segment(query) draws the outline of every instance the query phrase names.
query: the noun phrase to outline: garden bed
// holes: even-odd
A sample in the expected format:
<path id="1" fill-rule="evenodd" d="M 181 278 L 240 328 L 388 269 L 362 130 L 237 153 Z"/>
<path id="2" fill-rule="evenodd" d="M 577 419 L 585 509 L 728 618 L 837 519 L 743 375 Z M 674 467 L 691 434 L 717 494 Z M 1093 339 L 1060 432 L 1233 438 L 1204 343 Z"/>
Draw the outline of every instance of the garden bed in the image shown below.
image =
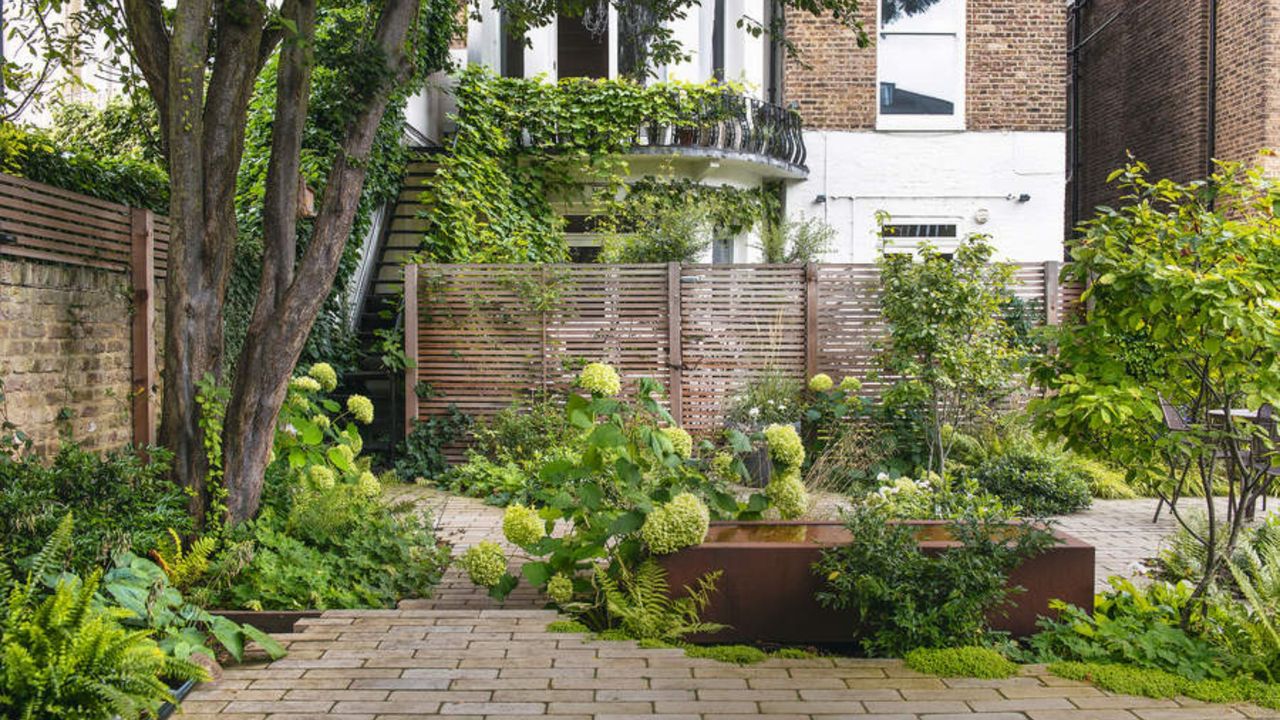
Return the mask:
<path id="1" fill-rule="evenodd" d="M 698 578 L 711 571 L 724 572 L 701 619 L 730 626 L 709 639 L 719 642 L 752 642 L 798 644 L 844 644 L 854 640 L 855 620 L 851 613 L 823 608 L 814 597 L 824 584 L 810 569 L 824 550 L 850 542 L 850 534 L 840 522 L 713 522 L 704 543 L 661 558 L 672 588 L 695 586 Z M 1095 548 L 1067 534 L 1055 531 L 1058 545 L 1024 563 L 1010 574 L 1009 585 L 1027 588 L 988 619 L 993 628 L 1020 638 L 1034 633 L 1039 615 L 1052 615 L 1048 603 L 1057 598 L 1092 612 Z M 925 553 L 937 553 L 957 544 L 949 538 L 944 521 L 907 521 L 918 528 L 919 546 Z"/>

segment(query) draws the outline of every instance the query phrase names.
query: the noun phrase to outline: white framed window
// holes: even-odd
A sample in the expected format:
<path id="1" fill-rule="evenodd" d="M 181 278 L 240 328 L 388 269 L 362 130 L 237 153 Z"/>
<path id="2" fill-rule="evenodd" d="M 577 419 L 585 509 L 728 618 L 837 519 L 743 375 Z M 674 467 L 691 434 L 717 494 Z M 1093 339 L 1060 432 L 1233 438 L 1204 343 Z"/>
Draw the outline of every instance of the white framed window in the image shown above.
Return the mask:
<path id="1" fill-rule="evenodd" d="M 880 0 L 877 39 L 878 110 L 877 130 L 955 130 L 965 128 L 965 0 Z"/>
<path id="2" fill-rule="evenodd" d="M 958 218 L 935 216 L 899 217 L 895 216 L 881 227 L 881 252 L 888 254 L 902 253 L 914 255 L 922 242 L 929 242 L 940 254 L 948 255 L 957 248 L 961 238 L 960 222 Z"/>

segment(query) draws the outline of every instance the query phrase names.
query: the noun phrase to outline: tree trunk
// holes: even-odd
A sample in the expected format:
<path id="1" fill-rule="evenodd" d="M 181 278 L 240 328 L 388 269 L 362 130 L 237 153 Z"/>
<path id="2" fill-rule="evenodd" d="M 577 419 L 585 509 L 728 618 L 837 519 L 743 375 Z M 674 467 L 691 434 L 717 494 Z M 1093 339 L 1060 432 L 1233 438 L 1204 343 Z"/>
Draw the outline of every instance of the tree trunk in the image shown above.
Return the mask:
<path id="1" fill-rule="evenodd" d="M 276 182 L 276 195 L 266 203 L 266 210 L 273 215 L 269 225 L 276 230 L 265 241 L 263 280 L 237 365 L 238 371 L 227 411 L 224 438 L 228 517 L 233 524 L 253 517 L 259 507 L 268 455 L 272 446 L 277 418 L 286 394 L 288 382 L 311 329 L 332 284 L 353 225 L 373 142 L 394 88 L 409 78 L 412 68 L 405 54 L 406 37 L 419 10 L 420 0 L 386 0 L 373 41 L 387 64 L 388 80 L 350 122 L 328 178 L 310 242 L 294 273 L 293 221 L 288 214 L 296 213 L 296 203 L 282 201 L 296 184 Z M 280 134 L 273 129 L 273 152 L 291 153 L 302 135 L 282 126 Z M 282 66 L 282 87 L 291 95 L 296 89 Z M 289 3 L 305 15 L 308 2 Z M 286 171 L 294 165 L 287 161 L 279 166 Z M 294 100 L 281 95 L 281 101 L 289 105 Z"/>

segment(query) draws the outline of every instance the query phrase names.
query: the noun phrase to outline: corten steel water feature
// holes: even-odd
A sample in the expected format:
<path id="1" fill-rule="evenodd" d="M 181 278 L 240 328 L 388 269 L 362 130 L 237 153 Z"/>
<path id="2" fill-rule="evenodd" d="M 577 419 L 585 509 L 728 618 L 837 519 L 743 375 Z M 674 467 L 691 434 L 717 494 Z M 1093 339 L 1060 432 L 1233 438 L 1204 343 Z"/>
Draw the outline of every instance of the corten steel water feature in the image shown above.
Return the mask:
<path id="1" fill-rule="evenodd" d="M 723 574 L 702 619 L 731 627 L 706 639 L 721 642 L 752 642 L 802 644 L 849 643 L 855 638 L 853 613 L 822 608 L 814 597 L 825 583 L 810 570 L 824 549 L 848 543 L 851 535 L 839 522 L 756 522 L 714 522 L 704 543 L 660 558 L 672 588 L 680 592 L 707 572 L 721 570 Z M 1009 585 L 1027 589 L 1011 596 L 1009 603 L 988 617 L 993 628 L 1019 637 L 1033 634 L 1038 616 L 1051 614 L 1048 603 L 1057 598 L 1092 612 L 1093 605 L 1095 548 L 1065 533 L 1053 531 L 1059 543 L 1038 556 L 1026 560 L 1010 574 Z M 919 528 L 919 547 L 927 553 L 936 553 L 957 545 L 947 535 L 944 521 L 909 521 Z"/>

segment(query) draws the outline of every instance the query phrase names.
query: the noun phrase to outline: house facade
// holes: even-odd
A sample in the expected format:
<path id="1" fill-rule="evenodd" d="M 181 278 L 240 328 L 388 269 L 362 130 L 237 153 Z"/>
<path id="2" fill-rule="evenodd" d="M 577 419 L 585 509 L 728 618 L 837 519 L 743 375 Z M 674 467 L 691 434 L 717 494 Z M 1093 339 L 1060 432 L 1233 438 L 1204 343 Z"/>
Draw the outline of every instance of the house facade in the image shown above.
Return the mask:
<path id="1" fill-rule="evenodd" d="M 1121 193 L 1106 181 L 1108 174 L 1125 163 L 1129 154 L 1148 164 L 1152 175 L 1186 181 L 1211 173 L 1214 159 L 1261 163 L 1273 173 L 1280 172 L 1280 158 L 1259 156 L 1262 149 L 1280 147 L 1280 0 L 1162 0 L 1158 2 L 1133 2 L 1129 0 L 1074 0 L 1070 6 L 1069 33 L 1072 39 L 1071 72 L 1072 125 L 1069 166 L 1068 223 L 1071 227 L 1091 214 L 1095 206 L 1115 203 Z"/>
<path id="2" fill-rule="evenodd" d="M 739 83 L 749 104 L 743 128 L 761 126 L 768 138 L 787 137 L 783 143 L 743 144 L 740 131 L 715 133 L 703 147 L 649 141 L 631 158 L 632 173 L 639 176 L 660 165 L 705 183 L 750 187 L 782 181 L 784 210 L 791 219 L 819 217 L 836 231 L 828 262 L 873 262 L 880 249 L 879 222 L 891 225 L 892 243 L 907 249 L 926 239 L 945 249 L 970 233 L 989 233 L 1003 257 L 1017 262 L 1061 259 L 1066 155 L 1066 7 L 1061 0 L 869 0 L 862 19 L 874 43 L 859 49 L 855 35 L 832 20 L 793 12 L 786 20 L 788 37 L 800 50 L 799 58 L 787 58 L 780 45 L 738 26 L 740 17 L 767 24 L 780 9 L 765 0 L 706 0 L 670 26 L 690 57 L 686 61 L 653 69 L 657 80 L 700 82 L 718 79 Z M 608 2 L 583 19 L 562 17 L 520 39 L 507 36 L 500 11 L 483 7 L 453 51 L 459 63 L 482 64 L 505 76 L 557 78 L 575 76 L 613 78 L 626 73 L 629 60 L 625 22 Z M 431 89 L 410 103 L 410 121 L 427 141 L 440 141 L 448 134 L 448 78 L 437 78 Z M 708 260 L 746 263 L 759 259 L 751 236 L 717 240 Z M 590 236 L 570 232 L 570 244 L 591 245 Z"/>

